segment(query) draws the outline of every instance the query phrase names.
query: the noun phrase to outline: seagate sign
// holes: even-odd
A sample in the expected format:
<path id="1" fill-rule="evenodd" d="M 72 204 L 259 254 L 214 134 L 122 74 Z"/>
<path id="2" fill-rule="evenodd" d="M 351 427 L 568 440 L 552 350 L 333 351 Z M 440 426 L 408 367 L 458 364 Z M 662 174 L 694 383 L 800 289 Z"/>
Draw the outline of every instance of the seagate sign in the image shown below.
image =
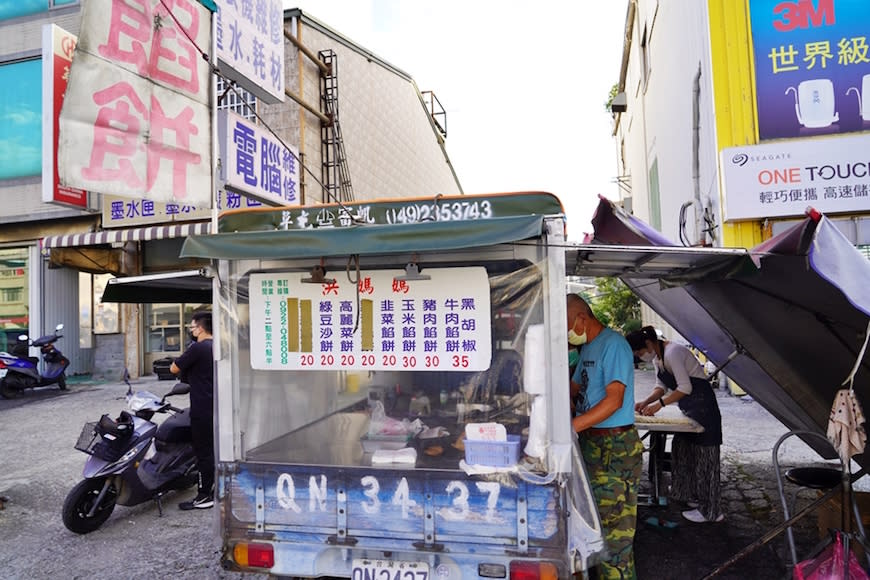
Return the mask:
<path id="1" fill-rule="evenodd" d="M 870 157 L 866 156 L 870 148 L 870 134 L 779 142 L 759 145 L 727 148 L 722 151 L 720 159 L 725 197 L 725 216 L 728 221 L 802 215 L 809 206 L 828 214 L 864 212 L 870 210 Z"/>

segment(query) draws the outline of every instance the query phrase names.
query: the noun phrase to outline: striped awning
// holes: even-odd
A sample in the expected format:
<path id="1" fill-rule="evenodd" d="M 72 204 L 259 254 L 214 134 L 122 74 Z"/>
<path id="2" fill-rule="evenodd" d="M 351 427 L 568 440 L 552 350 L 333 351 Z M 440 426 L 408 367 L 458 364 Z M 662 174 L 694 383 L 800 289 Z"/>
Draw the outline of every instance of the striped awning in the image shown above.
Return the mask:
<path id="1" fill-rule="evenodd" d="M 210 228 L 210 222 L 189 223 L 152 226 L 148 227 L 108 230 L 103 230 L 96 232 L 50 236 L 42 239 L 42 249 L 88 246 L 117 243 L 146 241 L 175 238 L 183 238 L 193 235 L 209 234 Z"/>

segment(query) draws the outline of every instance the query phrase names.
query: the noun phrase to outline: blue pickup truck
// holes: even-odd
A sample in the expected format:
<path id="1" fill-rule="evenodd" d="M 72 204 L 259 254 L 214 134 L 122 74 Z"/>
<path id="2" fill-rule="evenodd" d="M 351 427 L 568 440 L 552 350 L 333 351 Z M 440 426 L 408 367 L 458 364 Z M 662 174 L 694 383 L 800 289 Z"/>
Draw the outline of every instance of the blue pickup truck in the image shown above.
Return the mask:
<path id="1" fill-rule="evenodd" d="M 550 194 L 530 193 L 362 203 L 223 213 L 217 234 L 188 238 L 181 255 L 216 260 L 215 297 L 220 340 L 217 346 L 218 502 L 226 568 L 295 577 L 384 578 L 563 578 L 593 567 L 604 545 L 596 508 L 570 426 L 565 302 L 564 217 L 560 201 Z"/>
<path id="2" fill-rule="evenodd" d="M 870 317 L 869 264 L 829 220 L 817 212 L 754 249 L 682 248 L 603 198 L 592 221 L 596 232 L 588 244 L 566 243 L 562 204 L 550 193 L 527 193 L 366 202 L 223 213 L 216 234 L 187 238 L 181 256 L 210 259 L 213 266 L 197 271 L 112 280 L 103 301 L 169 300 L 180 295 L 214 305 L 218 339 L 215 344 L 219 522 L 225 568 L 277 576 L 370 579 L 488 578 L 543 579 L 589 576 L 604 549 L 599 519 L 570 425 L 565 295 L 575 277 L 616 276 L 675 329 L 791 429 L 824 433 L 831 401 L 850 368 L 864 381 L 867 373 L 855 365 Z"/>

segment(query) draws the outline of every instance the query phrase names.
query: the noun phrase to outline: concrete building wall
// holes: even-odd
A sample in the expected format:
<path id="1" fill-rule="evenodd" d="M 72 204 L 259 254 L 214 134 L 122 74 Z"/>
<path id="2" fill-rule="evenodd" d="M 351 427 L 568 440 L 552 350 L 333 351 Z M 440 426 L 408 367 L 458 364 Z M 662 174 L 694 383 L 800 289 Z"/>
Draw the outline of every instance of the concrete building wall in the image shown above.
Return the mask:
<path id="1" fill-rule="evenodd" d="M 9 60 L 15 58 L 37 56 L 41 53 L 41 37 L 43 23 L 53 23 L 73 34 L 78 34 L 80 22 L 79 5 L 68 5 L 37 14 L 0 21 L 0 60 Z"/>
<path id="2" fill-rule="evenodd" d="M 302 44 L 316 54 L 330 49 L 336 54 L 340 125 L 355 199 L 360 200 L 390 197 L 412 197 L 462 193 L 444 149 L 444 140 L 434 127 L 416 84 L 411 77 L 307 15 L 297 11 L 290 11 L 284 26 L 301 39 Z M 306 166 L 313 173 L 304 176 L 306 203 L 328 202 L 316 180 L 321 180 L 321 121 L 289 99 L 284 105 L 263 107 L 264 119 L 292 144 L 299 147 Z M 286 85 L 289 91 L 302 95 L 306 102 L 320 109 L 320 70 L 289 41 L 286 45 Z"/>
<path id="3" fill-rule="evenodd" d="M 623 89 L 627 98 L 627 111 L 614 118 L 620 174 L 629 178 L 632 213 L 641 219 L 657 227 L 668 239 L 681 243 L 679 219 L 681 204 L 693 202 L 686 213 L 685 238 L 692 244 L 698 243 L 700 235 L 697 219 L 703 217 L 703 208 L 709 208 L 713 215 L 719 216 L 719 191 L 714 109 L 706 2 L 691 0 L 637 0 L 634 12 L 628 51 Z M 648 306 L 642 305 L 642 321 L 661 330 L 667 338 L 682 341 L 678 334 Z M 652 172 L 657 172 L 659 198 L 657 208 L 652 200 L 650 180 Z M 697 100 L 697 118 L 694 112 Z"/>
<path id="4" fill-rule="evenodd" d="M 624 154 L 622 173 L 631 176 L 632 209 L 636 216 L 652 224 L 656 210 L 650 197 L 650 174 L 657 169 L 659 199 L 660 232 L 674 241 L 680 241 L 679 222 L 680 207 L 685 202 L 695 202 L 687 213 L 686 236 L 693 244 L 700 240 L 696 225 L 696 209 L 719 206 L 716 144 L 706 6 L 704 2 L 677 0 L 666 2 L 638 0 L 628 60 L 625 90 L 628 100 L 627 112 L 621 115 L 616 137 Z M 693 111 L 696 100 L 699 111 L 697 119 Z M 698 142 L 695 150 L 696 129 Z M 697 178 L 695 167 L 697 157 Z"/>

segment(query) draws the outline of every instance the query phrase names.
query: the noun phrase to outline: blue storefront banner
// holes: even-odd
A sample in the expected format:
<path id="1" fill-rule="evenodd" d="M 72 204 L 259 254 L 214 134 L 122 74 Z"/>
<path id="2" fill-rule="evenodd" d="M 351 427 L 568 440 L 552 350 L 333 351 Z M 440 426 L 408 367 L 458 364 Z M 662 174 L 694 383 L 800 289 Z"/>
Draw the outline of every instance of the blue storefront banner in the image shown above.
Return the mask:
<path id="1" fill-rule="evenodd" d="M 750 0 L 751 31 L 754 50 L 759 136 L 760 140 L 855 132 L 870 129 L 870 2 L 864 0 Z"/>

